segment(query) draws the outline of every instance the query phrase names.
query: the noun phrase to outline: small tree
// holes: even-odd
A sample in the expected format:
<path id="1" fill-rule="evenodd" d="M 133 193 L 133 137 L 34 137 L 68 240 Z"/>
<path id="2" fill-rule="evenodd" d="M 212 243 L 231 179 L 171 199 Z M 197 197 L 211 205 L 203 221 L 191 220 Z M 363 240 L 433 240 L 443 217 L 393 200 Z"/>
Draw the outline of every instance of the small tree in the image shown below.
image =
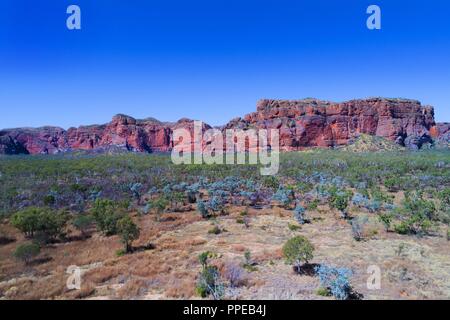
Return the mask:
<path id="1" fill-rule="evenodd" d="M 22 261 L 27 265 L 31 262 L 30 261 L 40 253 L 40 247 L 38 244 L 32 243 L 26 243 L 18 246 L 13 253 L 14 257 Z"/>
<path id="2" fill-rule="evenodd" d="M 137 204 L 140 205 L 141 196 L 141 192 L 143 185 L 140 183 L 133 183 L 129 185 L 129 188 L 133 196 L 137 201 Z"/>
<path id="3" fill-rule="evenodd" d="M 308 263 L 313 257 L 314 246 L 310 243 L 308 239 L 302 236 L 296 236 L 287 241 L 283 247 L 282 250 L 287 263 L 292 264 L 298 269 L 300 269 L 302 263 Z"/>
<path id="4" fill-rule="evenodd" d="M 392 221 L 393 217 L 392 213 L 382 213 L 378 215 L 378 218 L 380 221 L 384 226 L 386 232 L 388 232 L 391 226 Z"/>
<path id="5" fill-rule="evenodd" d="M 344 268 L 339 268 L 331 267 L 324 265 L 314 268 L 318 276 L 319 276 L 321 287 L 332 294 L 336 299 L 341 300 L 345 300 L 349 298 L 352 290 L 349 279 L 352 275 L 352 271 L 348 269 Z"/>
<path id="6" fill-rule="evenodd" d="M 97 199 L 91 211 L 94 219 L 96 223 L 98 229 L 106 235 L 112 235 L 117 233 L 117 223 L 123 216 L 123 209 L 120 209 L 117 204 L 110 200 L 104 199 Z"/>
<path id="7" fill-rule="evenodd" d="M 75 217 L 72 223 L 75 228 L 80 231 L 83 238 L 85 238 L 94 221 L 93 217 L 89 215 L 77 215 L 79 216 Z"/>
<path id="8" fill-rule="evenodd" d="M 131 250 L 131 245 L 133 241 L 139 237 L 140 233 L 139 227 L 136 225 L 128 215 L 126 215 L 117 222 L 117 228 L 119 233 L 121 237 L 122 243 L 124 244 L 124 248 L 125 252 L 130 252 Z"/>
<path id="9" fill-rule="evenodd" d="M 41 213 L 42 209 L 34 207 L 29 207 L 13 215 L 11 219 L 11 224 L 16 228 L 23 232 L 26 237 L 30 238 L 34 237 L 35 233 L 39 230 L 39 217 Z"/>
<path id="10" fill-rule="evenodd" d="M 347 208 L 349 203 L 349 199 L 350 195 L 346 192 L 338 192 L 332 196 L 332 199 L 331 206 L 339 210 L 342 218 L 347 219 L 348 217 Z"/>
<path id="11" fill-rule="evenodd" d="M 199 275 L 197 283 L 196 288 L 197 293 L 203 298 L 208 297 L 206 296 L 211 295 L 215 300 L 219 300 L 223 297 L 225 290 L 218 268 L 215 266 L 207 266 L 203 268 Z"/>
<path id="12" fill-rule="evenodd" d="M 156 221 L 160 221 L 160 218 L 163 211 L 165 210 L 169 203 L 167 199 L 164 197 L 159 197 L 151 202 L 151 206 L 155 211 L 156 217 Z"/>
<path id="13" fill-rule="evenodd" d="M 12 225 L 24 233 L 25 236 L 29 238 L 34 238 L 39 237 L 46 242 L 50 239 L 54 239 L 58 236 L 62 236 L 64 229 L 69 218 L 68 212 L 62 211 L 56 212 L 48 208 L 42 208 L 30 207 L 19 212 L 13 215 L 11 221 Z"/>
<path id="14" fill-rule="evenodd" d="M 306 211 L 304 207 L 299 203 L 297 203 L 295 208 L 294 211 L 294 217 L 300 225 L 301 224 L 305 224 L 306 220 L 305 219 L 305 213 Z"/>
<path id="15" fill-rule="evenodd" d="M 207 219 L 209 216 L 209 214 L 204 201 L 200 200 L 197 200 L 197 211 L 201 214 L 202 218 Z"/>
<path id="16" fill-rule="evenodd" d="M 202 252 L 198 257 L 198 259 L 202 267 L 202 268 L 206 268 L 208 262 L 208 258 L 210 253 L 209 251 L 204 251 L 206 252 Z"/>

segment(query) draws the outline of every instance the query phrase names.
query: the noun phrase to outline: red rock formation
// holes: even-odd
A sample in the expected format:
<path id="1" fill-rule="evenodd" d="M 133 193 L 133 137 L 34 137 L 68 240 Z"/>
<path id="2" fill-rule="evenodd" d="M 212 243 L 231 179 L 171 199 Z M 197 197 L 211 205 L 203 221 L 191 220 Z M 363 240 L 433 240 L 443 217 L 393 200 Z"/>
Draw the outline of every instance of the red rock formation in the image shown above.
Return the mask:
<path id="1" fill-rule="evenodd" d="M 21 153 L 32 154 L 52 154 L 74 150 L 108 150 L 112 148 L 138 152 L 166 152 L 171 150 L 173 146 L 172 133 L 175 128 L 185 128 L 193 134 L 193 120 L 183 119 L 175 123 L 164 123 L 153 119 L 137 120 L 131 117 L 123 115 L 115 115 L 111 122 L 105 125 L 82 126 L 78 128 L 71 128 L 66 131 L 62 128 L 50 127 L 37 128 L 33 129 L 23 128 L 4 130 L 0 131 L 0 154 L 17 154 Z M 211 127 L 204 124 L 203 132 Z"/>
<path id="2" fill-rule="evenodd" d="M 364 100 L 355 100 L 339 103 L 309 99 L 293 101 L 283 100 L 262 100 L 258 102 L 256 112 L 232 120 L 221 129 L 231 129 L 261 128 L 268 129 L 275 128 L 280 130 L 280 146 L 282 150 L 299 150 L 306 147 L 328 147 L 346 144 L 351 139 L 362 133 L 384 137 L 402 144 L 424 144 L 430 136 L 437 138 L 449 135 L 450 124 L 436 124 L 434 120 L 434 111 L 432 107 L 423 106 L 416 100 L 372 98 Z M 55 127 L 9 129 L 0 131 L 0 154 L 9 154 L 28 153 L 33 154 L 46 153 L 50 154 L 74 150 L 106 150 L 116 148 L 137 152 L 166 152 L 173 148 L 172 134 L 174 129 L 185 128 L 193 133 L 193 120 L 182 119 L 175 123 L 162 122 L 151 118 L 140 120 L 124 115 L 115 115 L 110 123 L 103 125 L 83 126 L 66 130 Z M 204 131 L 212 127 L 205 124 L 202 129 Z"/>
<path id="3" fill-rule="evenodd" d="M 363 100 L 355 100 L 339 103 L 309 99 L 295 101 L 281 100 L 262 100 L 258 102 L 257 111 L 247 115 L 242 119 L 234 119 L 224 128 L 262 128 L 267 129 L 276 128 L 280 130 L 280 149 L 285 150 L 297 150 L 307 147 L 327 147 L 347 144 L 349 140 L 362 133 L 379 136 L 402 143 L 409 136 L 427 136 L 435 125 L 433 107 L 423 106 L 416 100 L 374 98 Z"/>

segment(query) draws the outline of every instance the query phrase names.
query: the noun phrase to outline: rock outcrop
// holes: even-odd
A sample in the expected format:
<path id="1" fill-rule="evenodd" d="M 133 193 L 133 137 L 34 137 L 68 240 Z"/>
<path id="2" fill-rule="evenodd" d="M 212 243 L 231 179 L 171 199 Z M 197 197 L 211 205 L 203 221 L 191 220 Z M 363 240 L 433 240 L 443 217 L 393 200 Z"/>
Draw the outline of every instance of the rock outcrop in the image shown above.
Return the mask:
<path id="1" fill-rule="evenodd" d="M 220 129 L 280 129 L 280 148 L 285 151 L 300 150 L 309 147 L 333 147 L 345 145 L 361 134 L 366 134 L 382 137 L 413 149 L 417 149 L 434 140 L 448 142 L 450 131 L 450 123 L 435 124 L 434 109 L 429 106 L 423 106 L 416 100 L 373 98 L 363 100 L 354 100 L 338 103 L 314 99 L 294 100 L 262 100 L 258 102 L 256 112 L 232 120 Z M 113 148 L 136 152 L 167 152 L 173 148 L 174 142 L 172 138 L 173 130 L 177 128 L 184 128 L 193 133 L 193 120 L 183 118 L 177 122 L 161 122 L 152 118 L 140 120 L 120 114 L 113 117 L 112 122 L 102 125 L 83 126 L 66 130 L 56 127 L 5 129 L 0 131 L 0 154 L 51 154 L 76 150 L 106 150 Z M 204 124 L 202 131 L 212 128 L 208 125 Z"/>
<path id="2" fill-rule="evenodd" d="M 414 137 L 422 142 L 431 141 L 430 130 L 436 127 L 433 108 L 429 106 L 423 106 L 416 100 L 374 98 L 363 100 L 354 100 L 341 103 L 337 103 L 313 99 L 297 100 L 262 100 L 258 102 L 257 111 L 242 118 L 232 120 L 225 128 L 275 128 L 280 130 L 280 149 L 288 151 L 302 149 L 306 147 L 331 147 L 345 145 L 352 139 L 361 134 L 375 135 L 389 139 L 403 145 L 407 142 L 414 143 L 410 137 Z"/>
<path id="3" fill-rule="evenodd" d="M 177 128 L 184 128 L 193 133 L 194 120 L 182 119 L 174 123 L 164 123 L 151 118 L 142 120 L 137 120 L 127 115 L 115 115 L 110 123 L 103 125 L 82 126 L 78 128 L 70 128 L 66 130 L 55 127 L 29 128 L 8 129 L 0 131 L 0 154 L 52 154 L 77 150 L 94 150 L 101 151 L 120 150 L 138 152 L 167 152 L 171 150 L 174 144 L 172 140 L 172 131 Z M 205 131 L 211 127 L 205 124 L 201 130 Z"/>

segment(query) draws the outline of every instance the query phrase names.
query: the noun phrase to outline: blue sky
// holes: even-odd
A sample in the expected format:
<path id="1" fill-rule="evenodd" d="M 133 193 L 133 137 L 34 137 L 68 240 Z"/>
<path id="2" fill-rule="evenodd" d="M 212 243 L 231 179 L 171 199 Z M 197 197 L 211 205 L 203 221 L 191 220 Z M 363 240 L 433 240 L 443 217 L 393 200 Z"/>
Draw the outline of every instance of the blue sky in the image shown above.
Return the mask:
<path id="1" fill-rule="evenodd" d="M 437 121 L 450 121 L 450 2 L 443 0 L 415 1 L 397 0 L 343 0 L 337 1 L 307 0 L 216 0 L 212 1 L 146 0 L 120 1 L 108 0 L 42 0 L 36 1 L 0 0 L 0 128 L 27 126 L 57 125 L 66 128 L 82 124 L 105 123 L 116 113 L 125 113 L 137 118 L 154 117 L 161 120 L 174 121 L 182 117 L 201 119 L 213 125 L 223 124 L 232 118 L 254 111 L 256 102 L 260 98 L 291 99 L 313 97 L 335 101 L 376 96 L 413 98 L 435 106 Z M 71 4 L 80 5 L 82 13 L 82 31 L 69 31 L 66 27 L 66 7 Z M 382 31 L 371 31 L 366 28 L 366 8 L 372 3 L 382 8 Z"/>

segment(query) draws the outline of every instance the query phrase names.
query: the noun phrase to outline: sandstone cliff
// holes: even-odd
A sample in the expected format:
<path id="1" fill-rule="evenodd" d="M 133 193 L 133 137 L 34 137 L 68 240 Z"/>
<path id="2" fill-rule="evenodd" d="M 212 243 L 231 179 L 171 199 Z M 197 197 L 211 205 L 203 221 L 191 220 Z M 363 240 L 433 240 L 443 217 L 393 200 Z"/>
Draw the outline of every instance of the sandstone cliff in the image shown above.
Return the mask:
<path id="1" fill-rule="evenodd" d="M 338 103 L 313 99 L 295 100 L 262 100 L 258 102 L 256 112 L 232 120 L 220 129 L 276 128 L 280 130 L 280 148 L 285 151 L 298 150 L 308 147 L 332 147 L 346 144 L 352 139 L 361 134 L 380 136 L 413 149 L 419 148 L 433 138 L 439 141 L 448 143 L 450 128 L 450 124 L 435 124 L 434 111 L 431 106 L 423 106 L 416 100 L 373 98 L 363 100 L 354 100 Z M 114 148 L 137 152 L 163 152 L 170 151 L 174 144 L 172 137 L 173 130 L 177 128 L 185 128 L 193 132 L 193 120 L 182 119 L 175 123 L 161 122 L 152 118 L 138 120 L 126 115 L 115 115 L 110 123 L 102 125 L 83 126 L 66 130 L 56 127 L 5 129 L 0 131 L 0 154 L 51 154 L 75 150 L 106 150 Z M 212 128 L 204 123 L 203 130 Z"/>

